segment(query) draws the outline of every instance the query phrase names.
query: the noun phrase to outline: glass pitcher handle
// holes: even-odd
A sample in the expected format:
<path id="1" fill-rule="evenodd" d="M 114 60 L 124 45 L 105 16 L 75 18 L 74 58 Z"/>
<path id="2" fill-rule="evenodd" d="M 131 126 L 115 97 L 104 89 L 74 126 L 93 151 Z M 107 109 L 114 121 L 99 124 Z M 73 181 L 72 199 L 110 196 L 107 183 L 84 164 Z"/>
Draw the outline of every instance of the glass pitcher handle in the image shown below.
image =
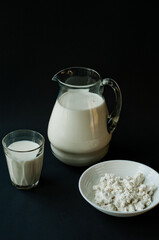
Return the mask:
<path id="1" fill-rule="evenodd" d="M 102 83 L 103 85 L 107 85 L 111 87 L 114 91 L 115 95 L 115 106 L 113 112 L 108 116 L 107 120 L 107 124 L 108 132 L 111 133 L 115 130 L 117 123 L 119 119 L 120 114 L 122 105 L 122 95 L 120 89 L 118 85 L 113 79 L 109 78 L 104 78 L 106 79 L 103 79 Z"/>

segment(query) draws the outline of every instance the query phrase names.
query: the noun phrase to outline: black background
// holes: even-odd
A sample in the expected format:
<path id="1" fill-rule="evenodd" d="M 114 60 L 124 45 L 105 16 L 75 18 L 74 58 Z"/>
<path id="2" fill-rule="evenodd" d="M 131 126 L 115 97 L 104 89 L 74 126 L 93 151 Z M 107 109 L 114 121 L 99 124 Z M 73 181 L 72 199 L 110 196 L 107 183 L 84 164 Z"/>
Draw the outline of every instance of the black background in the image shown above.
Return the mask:
<path id="1" fill-rule="evenodd" d="M 78 181 L 81 174 L 87 168 L 77 168 L 68 166 L 61 163 L 52 155 L 47 136 L 47 127 L 52 108 L 58 94 L 58 85 L 50 80 L 57 71 L 70 66 L 81 66 L 93 68 L 99 72 L 102 77 L 110 77 L 116 80 L 121 89 L 123 97 L 123 105 L 120 120 L 112 138 L 109 153 L 103 160 L 116 159 L 129 159 L 146 164 L 159 172 L 158 136 L 159 132 L 158 125 L 159 110 L 158 105 L 158 80 L 159 72 L 158 61 L 159 57 L 158 46 L 159 41 L 158 34 L 158 16 L 159 8 L 151 1 L 138 1 L 137 5 L 134 1 L 111 1 L 92 2 L 89 6 L 82 2 L 54 1 L 47 3 L 39 1 L 35 4 L 24 3 L 17 6 L 14 4 L 0 3 L 0 137 L 15 129 L 28 128 L 41 132 L 46 140 L 44 164 L 39 185 L 36 189 L 28 191 L 19 191 L 11 185 L 3 151 L 1 145 L 0 153 L 0 238 L 4 240 L 15 239 L 109 239 L 158 239 L 158 226 L 159 210 L 158 206 L 149 212 L 133 218 L 115 218 L 99 212 L 86 203 L 78 191 Z M 112 109 L 113 92 L 105 88 L 105 97 L 110 108 Z"/>

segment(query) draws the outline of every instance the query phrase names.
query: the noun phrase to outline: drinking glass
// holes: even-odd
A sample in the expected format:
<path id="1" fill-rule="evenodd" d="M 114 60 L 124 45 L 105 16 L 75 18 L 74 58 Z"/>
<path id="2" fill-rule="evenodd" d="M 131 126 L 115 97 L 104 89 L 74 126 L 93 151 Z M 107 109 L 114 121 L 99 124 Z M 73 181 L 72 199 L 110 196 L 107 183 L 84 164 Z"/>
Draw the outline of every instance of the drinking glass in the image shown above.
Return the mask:
<path id="1" fill-rule="evenodd" d="M 29 189 L 37 186 L 39 182 L 40 177 L 43 163 L 44 145 L 45 140 L 43 136 L 39 133 L 35 131 L 31 130 L 23 129 L 25 130 L 16 130 L 7 134 L 3 139 L 2 142 L 3 147 L 8 167 L 10 178 L 12 183 L 16 188 L 21 189 Z"/>

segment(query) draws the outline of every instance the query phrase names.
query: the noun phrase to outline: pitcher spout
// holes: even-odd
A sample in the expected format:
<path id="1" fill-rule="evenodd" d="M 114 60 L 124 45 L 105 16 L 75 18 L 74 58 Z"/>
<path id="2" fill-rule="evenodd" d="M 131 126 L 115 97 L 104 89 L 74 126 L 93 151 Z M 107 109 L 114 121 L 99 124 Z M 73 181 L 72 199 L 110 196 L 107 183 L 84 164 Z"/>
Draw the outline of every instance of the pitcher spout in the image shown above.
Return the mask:
<path id="1" fill-rule="evenodd" d="M 64 82 L 64 80 L 68 78 L 69 74 L 69 70 L 65 69 L 67 70 L 64 69 L 64 70 L 57 72 L 52 78 L 53 81 L 58 82 Z"/>
<path id="2" fill-rule="evenodd" d="M 58 79 L 57 74 L 52 77 L 52 81 L 58 82 Z"/>

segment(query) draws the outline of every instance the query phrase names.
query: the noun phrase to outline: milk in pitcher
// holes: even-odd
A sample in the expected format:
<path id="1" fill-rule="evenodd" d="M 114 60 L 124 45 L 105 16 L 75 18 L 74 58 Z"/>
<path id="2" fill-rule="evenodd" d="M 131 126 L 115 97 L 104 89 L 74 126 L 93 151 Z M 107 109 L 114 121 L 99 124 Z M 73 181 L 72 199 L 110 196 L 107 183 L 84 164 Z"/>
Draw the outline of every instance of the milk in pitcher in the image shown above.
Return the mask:
<path id="1" fill-rule="evenodd" d="M 70 165 L 84 165 L 85 160 L 87 159 L 87 165 L 90 158 L 90 162 L 100 159 L 105 155 L 108 150 L 108 144 L 112 135 L 108 133 L 106 125 L 108 113 L 105 101 L 101 96 L 95 93 L 91 93 L 86 89 L 71 89 L 65 93 L 60 96 L 57 100 L 54 107 L 49 123 L 48 130 L 48 136 L 51 143 L 51 147 L 53 151 L 55 156 L 59 159 L 64 162 L 69 162 Z"/>

